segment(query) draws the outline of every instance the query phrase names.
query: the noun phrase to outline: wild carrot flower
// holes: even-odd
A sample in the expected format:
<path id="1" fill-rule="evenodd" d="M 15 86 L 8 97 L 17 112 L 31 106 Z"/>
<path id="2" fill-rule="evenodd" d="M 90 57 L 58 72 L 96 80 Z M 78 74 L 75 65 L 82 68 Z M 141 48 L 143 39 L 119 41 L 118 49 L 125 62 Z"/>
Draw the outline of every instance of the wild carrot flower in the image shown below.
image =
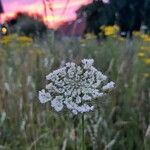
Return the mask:
<path id="1" fill-rule="evenodd" d="M 114 82 L 111 82 L 107 83 L 107 76 L 105 76 L 102 72 L 97 70 L 93 65 L 94 61 L 93 59 L 84 59 L 81 61 L 81 65 L 78 65 L 72 62 L 73 63 L 66 63 L 64 67 L 61 68 L 54 71 L 46 76 L 47 81 L 48 79 L 48 84 L 46 85 L 46 89 L 39 91 L 39 99 L 41 103 L 43 103 L 50 102 L 52 107 L 58 112 L 62 110 L 65 108 L 69 109 L 71 112 L 75 114 L 88 112 L 93 110 L 94 109 L 93 100 L 104 95 L 106 90 L 111 89 L 114 87 Z"/>

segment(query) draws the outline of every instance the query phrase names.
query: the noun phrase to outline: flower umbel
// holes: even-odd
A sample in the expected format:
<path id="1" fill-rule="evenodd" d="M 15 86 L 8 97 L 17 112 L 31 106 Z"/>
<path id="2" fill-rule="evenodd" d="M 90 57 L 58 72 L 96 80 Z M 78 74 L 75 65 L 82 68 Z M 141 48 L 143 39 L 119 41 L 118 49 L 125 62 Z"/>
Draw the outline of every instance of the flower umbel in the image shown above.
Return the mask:
<path id="1" fill-rule="evenodd" d="M 62 110 L 65 108 L 69 109 L 71 112 L 75 114 L 88 112 L 93 110 L 94 109 L 94 105 L 92 103 L 93 100 L 104 95 L 106 90 L 111 89 L 114 87 L 114 82 L 112 82 L 112 81 L 108 83 L 106 82 L 107 78 L 108 77 L 104 75 L 93 66 L 94 60 L 92 59 L 84 59 L 81 61 L 81 65 L 78 65 L 74 63 L 66 63 L 64 67 L 61 68 L 54 71 L 45 77 L 48 81 L 48 84 L 46 85 L 46 89 L 39 91 L 39 99 L 41 103 L 43 103 L 50 102 L 52 107 L 58 112 Z"/>

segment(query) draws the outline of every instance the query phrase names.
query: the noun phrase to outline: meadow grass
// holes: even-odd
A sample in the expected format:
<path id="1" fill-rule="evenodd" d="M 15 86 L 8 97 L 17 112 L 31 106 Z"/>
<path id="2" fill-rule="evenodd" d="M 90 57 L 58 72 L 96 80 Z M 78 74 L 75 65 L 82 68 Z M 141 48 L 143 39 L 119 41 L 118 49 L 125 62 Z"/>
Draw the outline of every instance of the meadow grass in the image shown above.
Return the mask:
<path id="1" fill-rule="evenodd" d="M 117 37 L 109 37 L 105 40 L 98 41 L 93 37 L 86 39 L 68 38 L 58 39 L 54 37 L 54 34 L 49 34 L 46 39 L 40 40 L 33 40 L 28 37 L 14 35 L 5 36 L 0 42 L 0 149 L 17 150 L 60 150 L 58 149 L 67 150 L 80 149 L 81 145 L 81 123 L 79 118 L 70 116 L 68 113 L 55 113 L 50 106 L 50 104 L 40 105 L 38 99 L 38 91 L 44 87 L 45 83 L 45 77 L 48 73 L 69 61 L 79 62 L 82 58 L 93 58 L 95 61 L 95 66 L 109 76 L 109 79 L 114 81 L 116 83 L 115 88 L 110 94 L 111 95 L 102 99 L 103 103 L 97 101 L 97 109 L 93 112 L 88 114 L 85 120 L 85 135 L 86 149 L 103 150 L 149 150 L 150 134 L 148 131 L 148 126 L 150 126 L 150 64 L 148 60 L 150 59 L 150 43 L 141 39 L 138 37 L 134 37 L 133 40 L 128 40 Z"/>

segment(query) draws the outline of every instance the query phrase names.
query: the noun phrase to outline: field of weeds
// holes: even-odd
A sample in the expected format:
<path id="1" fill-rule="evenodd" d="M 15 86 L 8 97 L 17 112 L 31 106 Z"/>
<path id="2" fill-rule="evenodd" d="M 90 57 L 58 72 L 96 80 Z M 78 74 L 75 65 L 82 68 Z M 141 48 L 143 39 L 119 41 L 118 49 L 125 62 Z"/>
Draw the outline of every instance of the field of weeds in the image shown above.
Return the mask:
<path id="1" fill-rule="evenodd" d="M 88 35 L 86 39 L 70 38 L 57 39 L 53 33 L 49 33 L 46 39 L 40 40 L 32 40 L 31 38 L 23 36 L 11 35 L 6 36 L 0 39 L 0 149 L 13 150 L 80 150 L 81 146 L 81 119 L 80 115 L 75 116 L 69 113 L 63 112 L 58 113 L 53 110 L 49 103 L 41 105 L 38 99 L 38 91 L 45 87 L 46 81 L 45 76 L 57 68 L 64 65 L 67 62 L 74 62 L 78 63 L 85 58 L 92 58 L 95 60 L 94 65 L 96 68 L 106 74 L 110 80 L 115 82 L 115 88 L 111 91 L 110 91 L 108 96 L 102 99 L 97 99 L 97 108 L 92 112 L 87 114 L 85 120 L 85 150 L 149 150 L 150 148 L 150 37 L 136 32 L 132 40 L 123 39 L 117 36 L 111 36 L 98 42 L 93 35 Z"/>

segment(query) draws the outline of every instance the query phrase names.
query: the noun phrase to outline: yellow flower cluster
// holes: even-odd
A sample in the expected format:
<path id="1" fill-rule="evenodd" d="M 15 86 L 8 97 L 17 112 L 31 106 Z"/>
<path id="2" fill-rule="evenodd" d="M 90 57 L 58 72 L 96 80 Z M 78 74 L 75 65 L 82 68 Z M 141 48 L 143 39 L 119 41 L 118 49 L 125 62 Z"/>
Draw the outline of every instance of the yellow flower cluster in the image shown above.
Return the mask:
<path id="1" fill-rule="evenodd" d="M 150 55 L 150 47 L 146 46 L 141 46 L 139 51 L 137 55 L 138 55 L 138 57 L 142 58 L 142 59 L 145 63 L 146 64 L 150 64 L 150 58 L 147 57 Z"/>
<path id="2" fill-rule="evenodd" d="M 92 33 L 87 33 L 85 36 L 86 39 L 95 39 L 97 37 Z"/>
<path id="3" fill-rule="evenodd" d="M 119 27 L 116 25 L 112 26 L 101 26 L 100 28 L 105 36 L 110 36 L 115 34 L 119 31 Z"/>
<path id="4" fill-rule="evenodd" d="M 144 57 L 145 55 L 145 53 L 143 52 L 139 52 L 138 55 L 140 57 Z"/>
<path id="5" fill-rule="evenodd" d="M 33 41 L 32 38 L 25 36 L 18 36 L 16 40 L 20 42 L 32 42 Z"/>
<path id="6" fill-rule="evenodd" d="M 137 31 L 133 31 L 133 35 L 139 37 L 141 36 L 141 32 Z"/>
<path id="7" fill-rule="evenodd" d="M 141 51 L 150 51 L 150 47 L 142 46 L 140 47 Z"/>
<path id="8" fill-rule="evenodd" d="M 142 75 L 146 78 L 150 77 L 150 73 L 147 73 L 147 72 Z"/>
<path id="9" fill-rule="evenodd" d="M 141 34 L 141 36 L 140 36 L 142 40 L 146 42 L 150 42 L 150 36 L 145 34 Z"/>
<path id="10" fill-rule="evenodd" d="M 8 36 L 4 36 L 0 41 L 0 44 L 6 45 L 10 44 L 13 40 L 13 38 L 14 40 L 16 36 L 13 35 L 9 36 L 11 35 L 6 35 Z"/>
<path id="11" fill-rule="evenodd" d="M 32 41 L 32 38 L 24 36 L 18 36 L 15 34 L 10 35 L 5 36 L 0 40 L 0 44 L 4 45 L 8 45 L 15 42 L 19 44 L 27 45 L 31 45 L 29 44 L 32 43 L 33 39 Z"/>
<path id="12" fill-rule="evenodd" d="M 43 49 L 39 48 L 32 48 L 32 51 L 30 51 L 31 54 L 35 56 L 41 56 L 45 55 L 45 53 Z"/>
<path id="13" fill-rule="evenodd" d="M 144 41 L 145 42 L 150 42 L 150 35 L 145 34 L 138 31 L 134 31 L 133 34 L 134 36 L 138 37 Z"/>
<path id="14" fill-rule="evenodd" d="M 150 58 L 145 58 L 143 59 L 144 63 L 149 65 L 150 63 Z"/>
<path id="15" fill-rule="evenodd" d="M 150 64 L 150 46 L 141 46 L 139 51 L 137 55 L 138 55 L 139 58 L 140 56 L 141 61 L 146 65 L 145 68 L 147 66 L 149 68 L 148 64 L 149 66 Z M 148 69 L 144 74 L 143 72 L 143 76 L 146 78 L 149 78 L 150 76 L 150 72 L 146 72 L 150 70 Z"/>
<path id="16" fill-rule="evenodd" d="M 145 63 L 145 70 L 146 68 L 145 73 L 143 73 L 143 75 L 145 78 L 149 78 L 150 76 L 149 68 L 150 62 L 150 46 L 146 45 L 148 46 L 141 46 L 139 51 L 137 55 L 138 55 L 138 56 L 143 63 L 144 65 Z"/>

